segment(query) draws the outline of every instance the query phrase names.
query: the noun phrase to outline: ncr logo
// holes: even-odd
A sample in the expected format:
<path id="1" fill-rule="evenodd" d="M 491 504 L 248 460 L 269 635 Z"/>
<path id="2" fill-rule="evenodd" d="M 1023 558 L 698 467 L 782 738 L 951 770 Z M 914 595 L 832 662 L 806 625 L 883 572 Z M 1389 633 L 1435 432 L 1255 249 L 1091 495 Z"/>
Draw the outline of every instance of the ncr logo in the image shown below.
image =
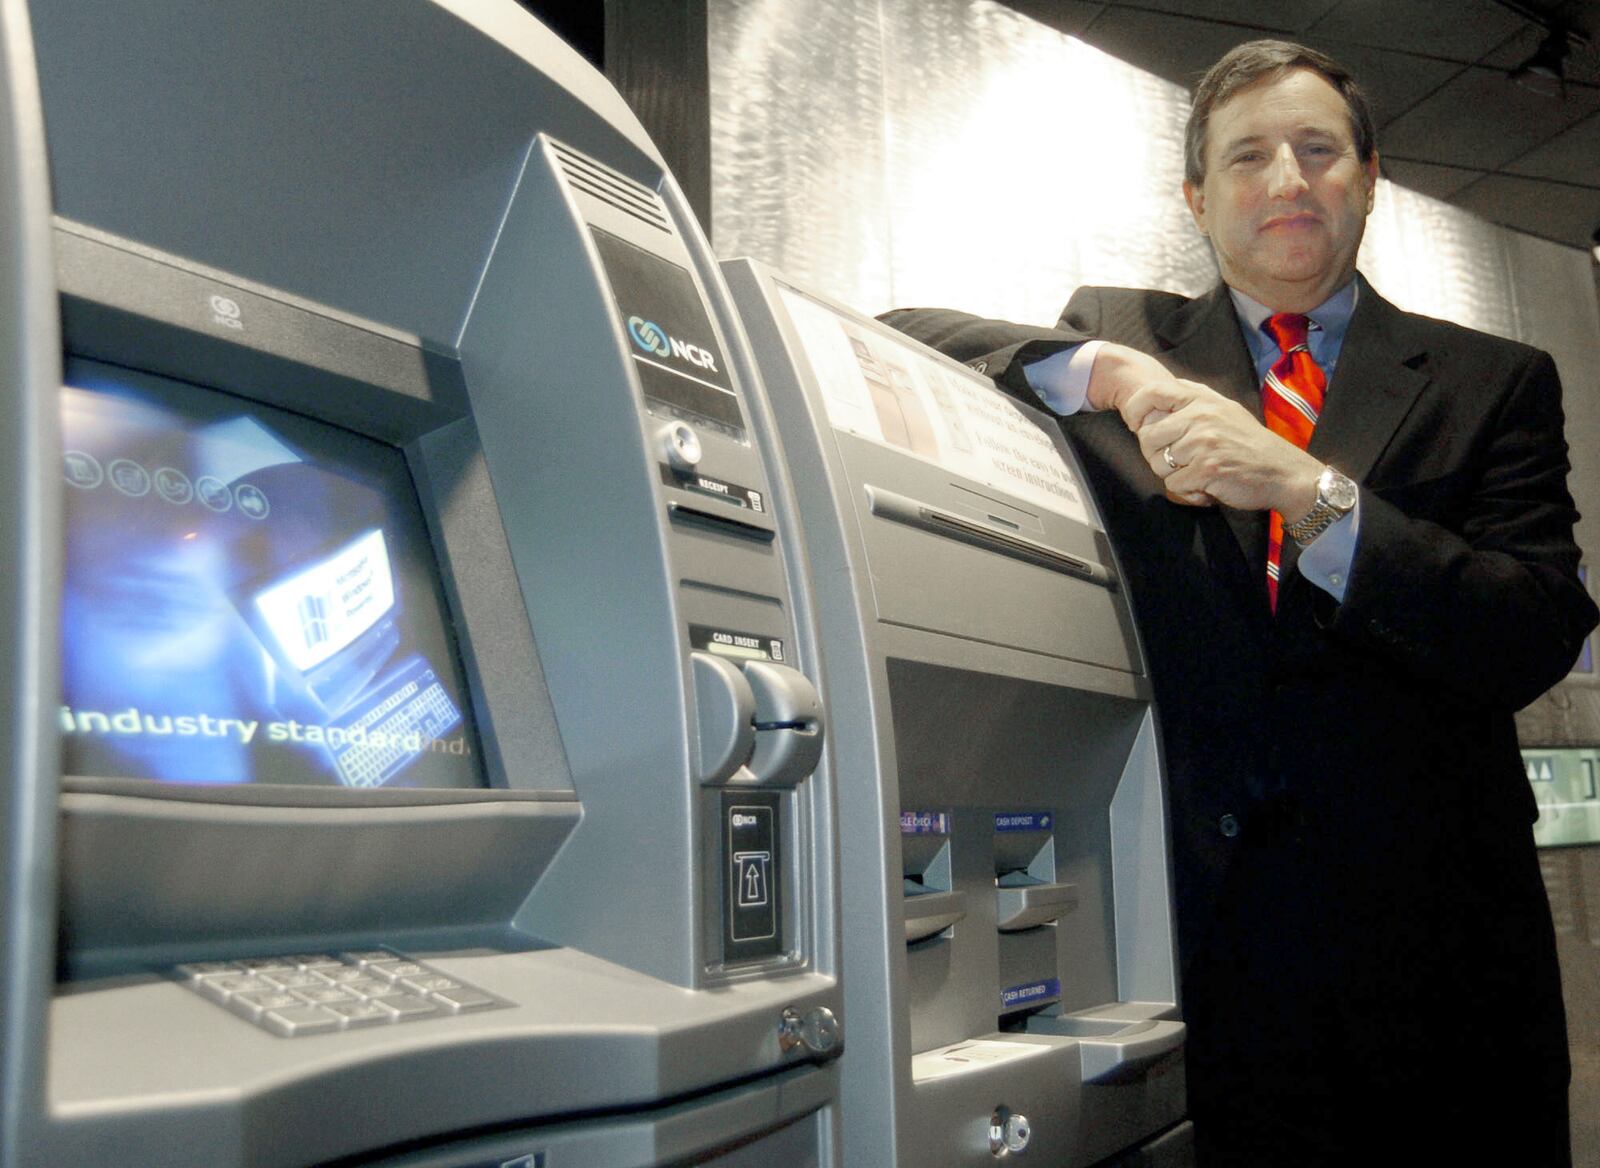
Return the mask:
<path id="1" fill-rule="evenodd" d="M 667 357 L 676 357 L 701 369 L 717 372 L 713 355 L 704 348 L 668 335 L 655 323 L 638 316 L 631 316 L 628 320 L 628 330 L 631 339 L 641 351 Z"/>

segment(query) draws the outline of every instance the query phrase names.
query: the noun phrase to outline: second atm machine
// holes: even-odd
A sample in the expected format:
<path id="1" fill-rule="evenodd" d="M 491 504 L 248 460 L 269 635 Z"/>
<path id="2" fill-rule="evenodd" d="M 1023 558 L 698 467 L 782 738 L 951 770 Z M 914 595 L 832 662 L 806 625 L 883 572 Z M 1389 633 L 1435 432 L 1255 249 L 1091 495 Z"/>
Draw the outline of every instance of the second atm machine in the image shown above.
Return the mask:
<path id="1" fill-rule="evenodd" d="M 0 357 L 8 398 L 1 456 L 6 512 L 6 661 L 0 1161 L 7 1168 L 105 1163 L 147 1168 L 288 1168 L 327 1163 L 443 1168 L 833 1165 L 839 1025 L 832 798 L 794 508 L 783 478 L 752 441 L 764 415 L 715 262 L 658 155 L 612 88 L 511 1 L 0 2 Z"/>
<path id="2" fill-rule="evenodd" d="M 1115 561 L 1081 474 L 1051 419 L 1000 394 L 988 380 L 873 321 L 810 294 L 750 260 L 723 265 L 758 355 L 802 508 L 817 588 L 839 786 L 842 906 L 851 1042 L 843 1062 L 845 1160 L 858 1165 L 981 1165 L 1016 1154 L 1035 1165 L 1088 1166 L 1151 1141 L 1151 1154 L 1182 1158 L 1187 1139 L 1162 783 L 1148 678 Z"/>

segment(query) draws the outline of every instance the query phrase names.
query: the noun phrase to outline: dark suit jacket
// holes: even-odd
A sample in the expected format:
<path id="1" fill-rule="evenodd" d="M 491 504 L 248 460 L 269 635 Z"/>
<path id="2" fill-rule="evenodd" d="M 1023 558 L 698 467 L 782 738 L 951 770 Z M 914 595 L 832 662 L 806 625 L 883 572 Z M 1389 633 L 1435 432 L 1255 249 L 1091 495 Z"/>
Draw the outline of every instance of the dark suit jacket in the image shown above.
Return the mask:
<path id="1" fill-rule="evenodd" d="M 1550 919 L 1528 828 L 1536 812 L 1520 759 L 1511 713 L 1564 676 L 1597 615 L 1578 578 L 1558 378 L 1546 353 L 1396 309 L 1364 284 L 1309 451 L 1361 484 L 1360 538 L 1342 605 L 1293 571 L 1290 540 L 1276 618 L 1269 612 L 1264 581 L 1266 514 L 1173 505 L 1115 413 L 1088 413 L 1062 421 L 1093 482 L 1127 578 L 1149 659 L 1167 760 L 1178 920 L 1193 1080 L 1217 1091 L 1276 1091 L 1285 1065 L 1299 1058 L 1330 1059 L 1328 1075 L 1366 1077 L 1376 1091 L 1415 1091 L 1421 1078 L 1478 1099 L 1467 1078 L 1498 1074 L 1514 1058 L 1519 1076 L 1566 1083 L 1565 1035 Z M 1055 331 L 982 320 L 943 310 L 903 310 L 883 319 L 985 372 L 1035 405 L 1021 368 L 1067 344 L 1098 336 L 1154 354 L 1177 375 L 1206 383 L 1260 414 L 1259 386 L 1225 287 L 1193 300 L 1165 292 L 1085 288 L 1074 296 Z"/>

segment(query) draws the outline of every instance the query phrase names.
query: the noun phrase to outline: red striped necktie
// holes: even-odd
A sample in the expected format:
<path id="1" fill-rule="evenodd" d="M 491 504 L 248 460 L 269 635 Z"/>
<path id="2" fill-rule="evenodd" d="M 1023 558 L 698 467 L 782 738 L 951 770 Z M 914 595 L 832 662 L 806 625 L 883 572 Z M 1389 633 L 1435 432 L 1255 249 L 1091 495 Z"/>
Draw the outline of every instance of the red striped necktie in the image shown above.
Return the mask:
<path id="1" fill-rule="evenodd" d="M 1278 313 L 1269 317 L 1261 326 L 1280 348 L 1281 356 L 1267 372 L 1262 389 L 1263 414 L 1268 429 L 1303 449 L 1307 448 L 1323 404 L 1326 380 L 1323 372 L 1313 359 L 1307 345 L 1309 318 L 1302 314 Z M 1276 607 L 1283 532 L 1283 517 L 1275 509 L 1270 516 L 1267 574 L 1269 600 L 1274 613 Z"/>

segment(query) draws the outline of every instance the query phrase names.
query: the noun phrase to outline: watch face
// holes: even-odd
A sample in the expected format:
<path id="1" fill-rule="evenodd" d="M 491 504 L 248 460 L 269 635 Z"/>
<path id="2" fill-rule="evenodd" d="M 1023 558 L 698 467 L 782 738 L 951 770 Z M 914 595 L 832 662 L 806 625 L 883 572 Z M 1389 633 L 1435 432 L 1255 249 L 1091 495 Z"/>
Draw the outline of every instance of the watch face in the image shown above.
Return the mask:
<path id="1" fill-rule="evenodd" d="M 1325 482 L 1319 485 L 1323 487 L 1322 494 L 1331 505 L 1343 512 L 1347 512 L 1355 506 L 1357 494 L 1357 487 L 1349 478 L 1337 472 L 1332 472 L 1325 477 Z"/>

